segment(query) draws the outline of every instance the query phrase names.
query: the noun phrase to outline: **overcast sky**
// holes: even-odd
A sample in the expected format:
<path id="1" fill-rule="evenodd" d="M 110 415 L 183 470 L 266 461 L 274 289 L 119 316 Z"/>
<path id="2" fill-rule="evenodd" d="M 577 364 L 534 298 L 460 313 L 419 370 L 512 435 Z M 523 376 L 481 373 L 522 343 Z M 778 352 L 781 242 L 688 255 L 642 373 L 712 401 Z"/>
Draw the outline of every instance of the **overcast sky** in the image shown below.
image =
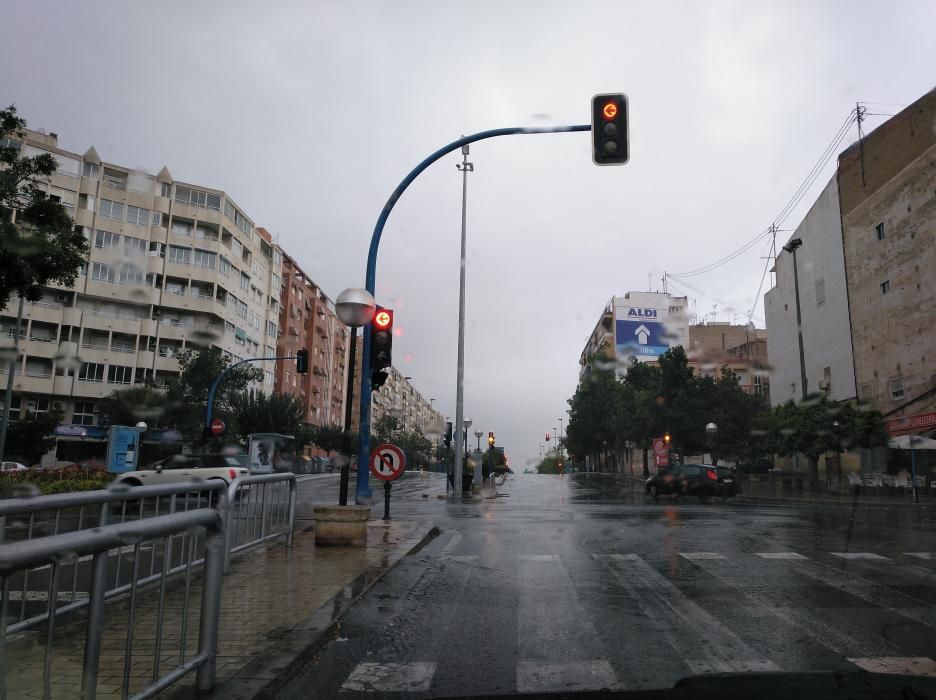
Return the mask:
<path id="1" fill-rule="evenodd" d="M 273 2 L 78 2 L 6 0 L 0 46 L 0 103 L 15 103 L 31 126 L 56 131 L 62 148 L 82 152 L 93 144 L 104 160 L 156 172 L 165 164 L 176 179 L 223 189 L 291 254 L 333 299 L 345 287 L 362 285 L 368 244 L 376 218 L 394 186 L 421 158 L 460 135 L 496 127 L 588 123 L 591 94 L 624 91 L 630 98 L 631 161 L 627 166 L 598 168 L 591 163 L 589 134 L 528 135 L 488 140 L 471 148 L 475 171 L 469 178 L 466 412 L 483 431 L 494 430 L 517 466 L 537 456 L 544 433 L 556 426 L 577 383 L 579 355 L 607 299 L 619 293 L 659 287 L 662 271 L 685 272 L 726 256 L 768 226 L 813 166 L 857 100 L 872 102 L 869 112 L 893 113 L 934 86 L 936 5 L 932 0 L 883 2 L 563 2 L 333 1 Z M 390 216 L 378 257 L 377 300 L 397 310 L 396 364 L 448 416 L 454 416 L 461 181 L 454 153 L 432 167 L 407 191 Z M 748 315 L 763 271 L 766 242 L 709 274 L 690 278 L 695 287 L 732 305 L 718 308 L 718 321 Z M 783 228 L 793 228 L 833 172 L 830 165 Z M 712 312 L 713 300 L 695 294 L 698 315 Z"/>

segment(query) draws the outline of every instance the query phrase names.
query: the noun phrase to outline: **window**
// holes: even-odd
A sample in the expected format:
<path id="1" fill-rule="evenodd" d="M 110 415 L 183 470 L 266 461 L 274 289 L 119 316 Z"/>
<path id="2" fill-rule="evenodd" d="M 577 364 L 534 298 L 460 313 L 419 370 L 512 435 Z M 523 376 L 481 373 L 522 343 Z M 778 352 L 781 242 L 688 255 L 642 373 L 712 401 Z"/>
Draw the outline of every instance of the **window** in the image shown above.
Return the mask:
<path id="1" fill-rule="evenodd" d="M 115 233 L 99 230 L 95 232 L 95 248 L 106 248 L 119 246 L 121 236 Z"/>
<path id="2" fill-rule="evenodd" d="M 82 172 L 83 176 L 90 177 L 96 179 L 100 179 L 101 166 L 96 164 L 85 162 L 83 166 Z"/>
<path id="3" fill-rule="evenodd" d="M 181 264 L 191 264 L 192 250 L 193 249 L 185 247 L 170 245 L 169 248 L 169 254 L 168 258 L 169 262 Z"/>
<path id="4" fill-rule="evenodd" d="M 277 324 L 272 321 L 266 321 L 266 333 L 267 335 L 275 338 L 277 334 Z"/>
<path id="5" fill-rule="evenodd" d="M 98 214 L 101 218 L 108 218 L 120 220 L 124 219 L 124 213 L 125 209 L 124 204 L 105 199 L 101 199 Z"/>
<path id="6" fill-rule="evenodd" d="M 134 265 L 127 263 L 120 266 L 117 282 L 120 285 L 142 285 L 144 280 L 144 274 L 142 270 Z"/>
<path id="7" fill-rule="evenodd" d="M 162 226 L 162 219 L 163 215 L 162 212 L 156 211 L 152 211 L 152 225 L 157 226 Z"/>
<path id="8" fill-rule="evenodd" d="M 221 211 L 221 199 L 220 195 L 194 189 L 176 186 L 176 190 L 175 201 L 182 204 L 186 204 L 216 211 Z"/>
<path id="9" fill-rule="evenodd" d="M 148 247 L 148 241 L 142 239 L 126 236 L 123 237 L 124 251 L 125 255 L 130 256 L 141 256 L 145 255 Z"/>
<path id="10" fill-rule="evenodd" d="M 115 384 L 128 384 L 132 383 L 133 367 L 114 365 L 108 367 L 108 383 Z"/>
<path id="11" fill-rule="evenodd" d="M 194 262 L 195 266 L 209 268 L 214 268 L 216 255 L 215 253 L 199 249 L 195 249 L 194 254 Z"/>
<path id="12" fill-rule="evenodd" d="M 171 231 L 173 234 L 185 236 L 191 236 L 193 227 L 189 224 L 173 221 L 171 228 Z"/>
<path id="13" fill-rule="evenodd" d="M 247 274 L 242 272 L 240 280 L 240 288 L 244 290 L 249 290 L 250 284 L 250 278 Z"/>
<path id="14" fill-rule="evenodd" d="M 93 212 L 95 208 L 95 198 L 93 195 L 83 194 L 79 194 L 78 204 L 80 209 L 88 210 Z"/>
<path id="15" fill-rule="evenodd" d="M 26 409 L 28 413 L 39 414 L 48 413 L 50 406 L 50 400 L 47 398 L 28 398 Z"/>
<path id="16" fill-rule="evenodd" d="M 881 241 L 885 239 L 885 231 L 884 224 L 885 223 L 881 222 L 874 226 L 876 240 Z"/>
<path id="17" fill-rule="evenodd" d="M 266 344 L 265 349 L 265 357 L 270 358 L 275 357 L 275 349 L 271 346 Z"/>
<path id="18" fill-rule="evenodd" d="M 92 265 L 92 270 L 91 279 L 97 281 L 107 283 L 114 283 L 116 279 L 115 270 L 110 265 L 94 262 Z"/>
<path id="19" fill-rule="evenodd" d="M 900 400 L 904 398 L 904 389 L 901 376 L 896 378 L 892 378 L 889 383 L 890 391 L 892 400 Z"/>
<path id="20" fill-rule="evenodd" d="M 78 381 L 85 382 L 94 382 L 99 383 L 103 381 L 104 371 L 104 365 L 96 363 L 83 363 L 79 371 Z"/>
<path id="21" fill-rule="evenodd" d="M 231 269 L 231 265 L 230 261 L 223 256 L 220 256 L 219 270 L 221 274 L 229 274 Z"/>
<path id="22" fill-rule="evenodd" d="M 76 401 L 74 407 L 72 422 L 76 424 L 85 425 L 94 425 L 95 419 L 95 406 L 94 402 L 88 402 Z"/>
<path id="23" fill-rule="evenodd" d="M 290 378 L 291 376 L 289 372 L 285 372 L 285 382 L 288 386 L 290 383 Z"/>
<path id="24" fill-rule="evenodd" d="M 161 196 L 165 198 L 170 198 L 172 191 L 172 183 L 161 183 Z"/>
<path id="25" fill-rule="evenodd" d="M 815 282 L 816 298 L 816 303 L 817 307 L 821 307 L 826 302 L 825 288 L 824 279 L 821 279 Z"/>
<path id="26" fill-rule="evenodd" d="M 890 290 L 890 283 L 888 279 L 880 284 L 881 292 L 883 294 L 887 294 Z"/>
<path id="27" fill-rule="evenodd" d="M 142 226 L 149 226 L 150 222 L 150 209 L 127 205 L 125 222 Z"/>
<path id="28" fill-rule="evenodd" d="M 176 282 L 167 281 L 165 285 L 165 292 L 171 294 L 183 296 L 186 294 L 186 288 L 185 284 Z"/>
<path id="29" fill-rule="evenodd" d="M 157 242 L 149 242 L 149 255 L 153 257 L 165 257 L 165 244 Z"/>

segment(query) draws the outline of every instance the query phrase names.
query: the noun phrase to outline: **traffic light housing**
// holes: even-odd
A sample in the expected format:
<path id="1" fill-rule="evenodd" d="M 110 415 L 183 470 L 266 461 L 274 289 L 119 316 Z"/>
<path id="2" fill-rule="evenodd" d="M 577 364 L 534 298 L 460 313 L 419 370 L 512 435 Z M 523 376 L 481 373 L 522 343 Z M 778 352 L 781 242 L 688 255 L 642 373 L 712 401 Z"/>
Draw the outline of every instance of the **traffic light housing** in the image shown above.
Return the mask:
<path id="1" fill-rule="evenodd" d="M 296 370 L 297 374 L 306 374 L 308 371 L 308 350 L 303 348 L 297 351 L 295 359 L 296 359 Z"/>
<path id="2" fill-rule="evenodd" d="M 391 366 L 392 360 L 393 314 L 392 310 L 377 306 L 376 311 L 371 321 L 370 364 L 372 371 L 382 370 Z"/>
<path id="3" fill-rule="evenodd" d="M 493 432 L 489 432 L 488 439 L 489 448 L 490 447 L 494 447 L 493 446 L 495 442 L 495 437 Z"/>
<path id="4" fill-rule="evenodd" d="M 377 390 L 385 383 L 389 376 L 388 372 L 381 370 L 377 370 L 372 373 L 371 384 L 372 390 Z"/>
<path id="5" fill-rule="evenodd" d="M 550 433 L 547 432 L 545 435 L 545 441 L 548 442 L 550 441 Z"/>
<path id="6" fill-rule="evenodd" d="M 628 103 L 626 94 L 601 94 L 593 96 L 592 101 L 593 162 L 598 166 L 613 165 L 623 165 L 629 161 Z"/>
<path id="7" fill-rule="evenodd" d="M 449 420 L 446 424 L 446 431 L 444 437 L 444 443 L 446 448 L 450 448 L 452 444 L 453 432 L 453 423 Z"/>

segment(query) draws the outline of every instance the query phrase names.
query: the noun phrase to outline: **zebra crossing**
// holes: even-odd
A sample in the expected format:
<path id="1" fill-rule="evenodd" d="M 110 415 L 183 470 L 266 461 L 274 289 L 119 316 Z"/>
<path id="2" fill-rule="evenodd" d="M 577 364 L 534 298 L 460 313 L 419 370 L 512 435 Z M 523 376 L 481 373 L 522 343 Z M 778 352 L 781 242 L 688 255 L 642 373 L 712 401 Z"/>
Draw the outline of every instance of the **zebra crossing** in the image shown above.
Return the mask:
<path id="1" fill-rule="evenodd" d="M 509 584 L 516 589 L 514 665 L 513 692 L 528 693 L 648 687 L 627 668 L 627 650 L 608 653 L 608 649 L 646 640 L 647 646 L 634 648 L 629 655 L 647 665 L 662 663 L 658 657 L 641 658 L 651 648 L 662 649 L 676 676 L 708 673 L 816 670 L 820 667 L 936 677 L 936 594 L 929 600 L 880 581 L 890 569 L 900 569 L 894 579 L 899 581 L 908 567 L 918 573 L 936 558 L 936 552 L 803 552 L 779 550 L 757 552 L 682 551 L 666 553 L 586 553 L 573 560 L 559 554 L 532 552 L 511 555 Z M 340 687 L 341 694 L 374 693 L 432 694 L 435 679 L 445 661 L 442 657 L 401 658 L 393 653 L 381 660 L 379 648 L 351 668 Z M 471 575 L 484 576 L 483 557 L 457 554 L 463 536 L 455 532 L 438 554 L 436 565 L 460 567 L 466 586 Z M 583 579 L 597 575 L 594 585 L 623 602 L 619 610 L 597 609 L 577 590 Z M 711 595 L 736 601 L 736 613 L 728 616 L 707 598 L 690 593 L 689 586 L 706 586 Z M 834 602 L 838 598 L 858 601 L 863 610 L 859 621 L 841 616 Z M 608 615 L 627 619 L 626 640 L 608 639 Z M 766 629 L 784 630 L 780 643 L 766 641 Z M 883 630 L 890 624 L 904 630 L 892 636 Z M 581 572 L 585 560 L 594 568 Z M 797 641 L 779 648 L 785 638 Z"/>

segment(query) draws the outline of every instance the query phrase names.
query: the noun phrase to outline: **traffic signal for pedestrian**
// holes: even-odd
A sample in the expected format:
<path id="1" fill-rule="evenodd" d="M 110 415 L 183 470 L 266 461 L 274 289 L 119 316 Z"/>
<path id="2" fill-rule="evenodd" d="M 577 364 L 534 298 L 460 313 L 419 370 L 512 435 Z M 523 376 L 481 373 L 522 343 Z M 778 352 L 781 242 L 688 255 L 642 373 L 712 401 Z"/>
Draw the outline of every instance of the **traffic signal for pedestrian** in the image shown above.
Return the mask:
<path id="1" fill-rule="evenodd" d="M 495 441 L 495 437 L 493 432 L 489 432 L 488 439 L 488 443 L 491 448 L 494 445 Z"/>
<path id="2" fill-rule="evenodd" d="M 296 370 L 297 374 L 306 374 L 308 371 L 308 350 L 303 348 L 297 351 L 295 359 L 296 359 Z"/>
<path id="3" fill-rule="evenodd" d="M 593 161 L 596 165 L 623 165 L 629 161 L 628 128 L 628 104 L 626 94 L 599 94 L 592 97 L 592 115 Z"/>
<path id="4" fill-rule="evenodd" d="M 381 370 L 391 366 L 392 358 L 393 311 L 382 307 L 378 306 L 371 322 L 370 366 L 373 371 Z"/>

